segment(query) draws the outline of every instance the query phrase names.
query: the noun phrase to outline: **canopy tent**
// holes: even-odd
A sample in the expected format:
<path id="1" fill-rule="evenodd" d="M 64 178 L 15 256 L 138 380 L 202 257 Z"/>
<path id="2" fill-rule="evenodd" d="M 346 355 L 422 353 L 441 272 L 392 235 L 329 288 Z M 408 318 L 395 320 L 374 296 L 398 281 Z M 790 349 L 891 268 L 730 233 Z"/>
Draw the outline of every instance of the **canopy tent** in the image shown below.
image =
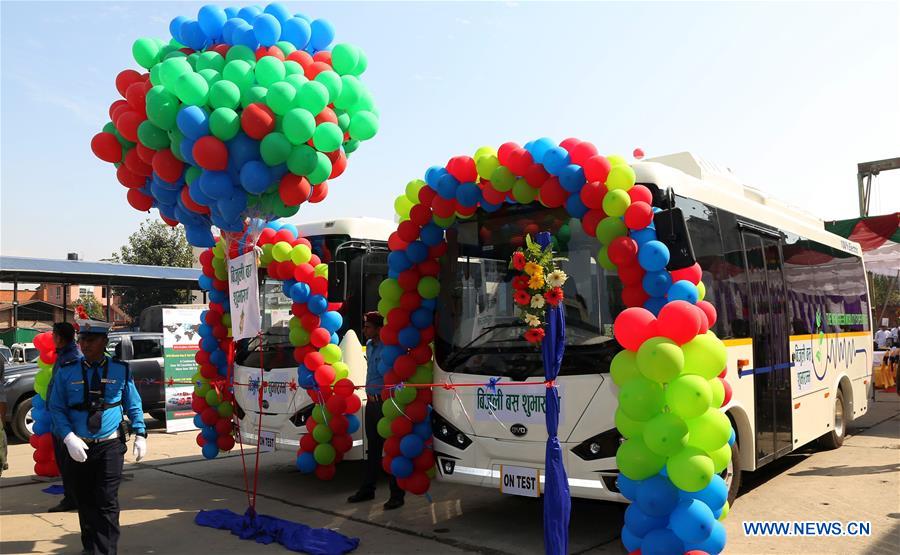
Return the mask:
<path id="1" fill-rule="evenodd" d="M 888 242 L 888 246 L 900 243 L 900 211 L 884 215 L 860 218 L 856 218 L 826 222 L 825 227 L 827 231 L 849 239 L 860 244 L 865 253 L 880 248 Z"/>

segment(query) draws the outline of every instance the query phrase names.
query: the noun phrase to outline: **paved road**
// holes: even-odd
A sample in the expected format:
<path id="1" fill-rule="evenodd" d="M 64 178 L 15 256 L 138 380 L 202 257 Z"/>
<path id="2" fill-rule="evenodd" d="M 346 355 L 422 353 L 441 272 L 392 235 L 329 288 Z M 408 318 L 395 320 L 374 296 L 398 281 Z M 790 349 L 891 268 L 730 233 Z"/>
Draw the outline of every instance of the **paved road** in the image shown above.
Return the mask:
<path id="1" fill-rule="evenodd" d="M 778 461 L 764 470 L 745 477 L 743 492 L 726 522 L 729 538 L 727 554 L 791 553 L 892 554 L 900 551 L 900 399 L 894 394 L 879 394 L 868 415 L 850 427 L 852 435 L 837 452 L 805 450 Z M 434 484 L 431 504 L 423 497 L 409 497 L 405 508 L 385 513 L 380 507 L 388 491 L 380 488 L 377 502 L 349 506 L 344 499 L 355 490 L 361 469 L 360 463 L 343 463 L 335 480 L 324 484 L 295 470 L 290 453 L 261 454 L 258 511 L 316 527 L 328 527 L 362 539 L 358 553 L 542 553 L 542 507 L 538 500 L 503 496 L 493 490 Z M 157 429 L 150 437 L 151 460 L 126 466 L 130 477 L 121 488 L 122 553 L 288 553 L 279 546 L 264 546 L 239 540 L 226 533 L 193 525 L 194 516 L 199 509 L 227 508 L 240 513 L 247 507 L 240 456 L 233 455 L 210 461 L 199 459 L 192 434 L 166 435 Z M 47 484 L 31 480 L 31 446 L 10 445 L 11 469 L 0 481 L 0 553 L 77 553 L 80 548 L 76 513 L 50 514 L 43 512 L 59 498 L 41 492 Z M 625 553 L 618 540 L 624 507 L 616 504 L 574 500 L 570 544 L 572 553 Z M 813 538 L 758 538 L 745 536 L 740 523 L 752 520 L 869 520 L 873 528 L 871 537 Z"/>

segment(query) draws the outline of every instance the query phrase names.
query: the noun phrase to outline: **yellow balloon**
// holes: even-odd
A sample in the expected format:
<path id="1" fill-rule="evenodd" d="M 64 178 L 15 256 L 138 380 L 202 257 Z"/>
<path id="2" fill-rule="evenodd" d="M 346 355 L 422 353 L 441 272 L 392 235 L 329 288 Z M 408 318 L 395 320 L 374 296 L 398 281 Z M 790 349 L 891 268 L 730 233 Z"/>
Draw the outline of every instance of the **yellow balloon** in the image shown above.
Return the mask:
<path id="1" fill-rule="evenodd" d="M 706 289 L 704 284 L 701 280 L 697 285 L 698 293 L 698 300 L 704 300 L 706 292 Z"/>
<path id="2" fill-rule="evenodd" d="M 318 277 L 326 277 L 327 279 L 328 273 L 328 265 L 325 263 L 321 263 L 314 268 L 314 275 Z"/>
<path id="3" fill-rule="evenodd" d="M 634 170 L 626 164 L 624 165 L 613 165 L 606 180 L 606 186 L 610 191 L 617 190 L 628 191 L 634 186 L 635 178 Z"/>
<path id="4" fill-rule="evenodd" d="M 490 146 L 482 146 L 476 150 L 473 159 L 477 163 L 480 158 L 484 156 L 492 156 L 496 157 L 497 153 L 496 149 Z"/>
<path id="5" fill-rule="evenodd" d="M 722 511 L 718 519 L 720 521 L 724 521 L 730 510 L 730 506 L 727 500 L 723 506 Z"/>
<path id="6" fill-rule="evenodd" d="M 485 154 L 476 160 L 476 169 L 479 176 L 484 179 L 490 179 L 495 170 L 500 166 L 499 160 L 496 155 L 490 154 Z"/>
<path id="7" fill-rule="evenodd" d="M 627 165 L 627 162 L 625 158 L 619 155 L 614 155 L 607 156 L 607 160 L 609 161 L 611 167 L 623 165 Z"/>

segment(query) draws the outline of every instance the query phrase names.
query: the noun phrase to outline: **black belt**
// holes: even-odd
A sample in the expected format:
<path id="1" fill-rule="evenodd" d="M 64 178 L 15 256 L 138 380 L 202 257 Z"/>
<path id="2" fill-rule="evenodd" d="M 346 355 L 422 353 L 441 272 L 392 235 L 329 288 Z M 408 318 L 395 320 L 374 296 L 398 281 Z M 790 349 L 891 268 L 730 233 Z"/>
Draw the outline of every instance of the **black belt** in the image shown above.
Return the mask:
<path id="1" fill-rule="evenodd" d="M 89 445 L 93 444 L 97 444 L 108 441 L 114 440 L 119 438 L 118 431 L 107 437 L 101 438 L 81 438 L 85 443 Z"/>

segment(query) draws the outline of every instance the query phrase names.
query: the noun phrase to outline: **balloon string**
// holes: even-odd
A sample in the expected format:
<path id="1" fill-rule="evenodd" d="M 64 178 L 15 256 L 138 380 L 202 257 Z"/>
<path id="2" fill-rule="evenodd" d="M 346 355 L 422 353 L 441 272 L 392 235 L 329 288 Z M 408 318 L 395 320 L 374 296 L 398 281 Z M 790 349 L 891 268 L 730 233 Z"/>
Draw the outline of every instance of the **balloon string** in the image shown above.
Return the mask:
<path id="1" fill-rule="evenodd" d="M 448 390 L 467 387 L 484 387 L 485 383 L 481 382 L 475 383 L 462 383 L 441 382 L 437 383 L 424 383 L 420 384 L 404 383 L 402 386 L 421 389 L 436 388 L 442 388 Z M 142 385 L 153 384 L 178 385 L 201 385 L 205 382 L 184 381 L 176 380 L 159 380 L 143 379 L 136 382 Z M 547 380 L 540 382 L 500 382 L 496 385 L 505 386 L 538 386 L 543 385 L 547 388 L 559 387 L 555 380 Z M 379 388 L 389 390 L 398 386 L 394 385 L 354 385 L 353 389 L 357 390 L 367 388 Z M 252 386 L 256 387 L 258 384 L 234 382 L 230 385 L 246 387 Z M 207 382 L 213 387 L 215 383 L 226 380 L 223 376 Z"/>

